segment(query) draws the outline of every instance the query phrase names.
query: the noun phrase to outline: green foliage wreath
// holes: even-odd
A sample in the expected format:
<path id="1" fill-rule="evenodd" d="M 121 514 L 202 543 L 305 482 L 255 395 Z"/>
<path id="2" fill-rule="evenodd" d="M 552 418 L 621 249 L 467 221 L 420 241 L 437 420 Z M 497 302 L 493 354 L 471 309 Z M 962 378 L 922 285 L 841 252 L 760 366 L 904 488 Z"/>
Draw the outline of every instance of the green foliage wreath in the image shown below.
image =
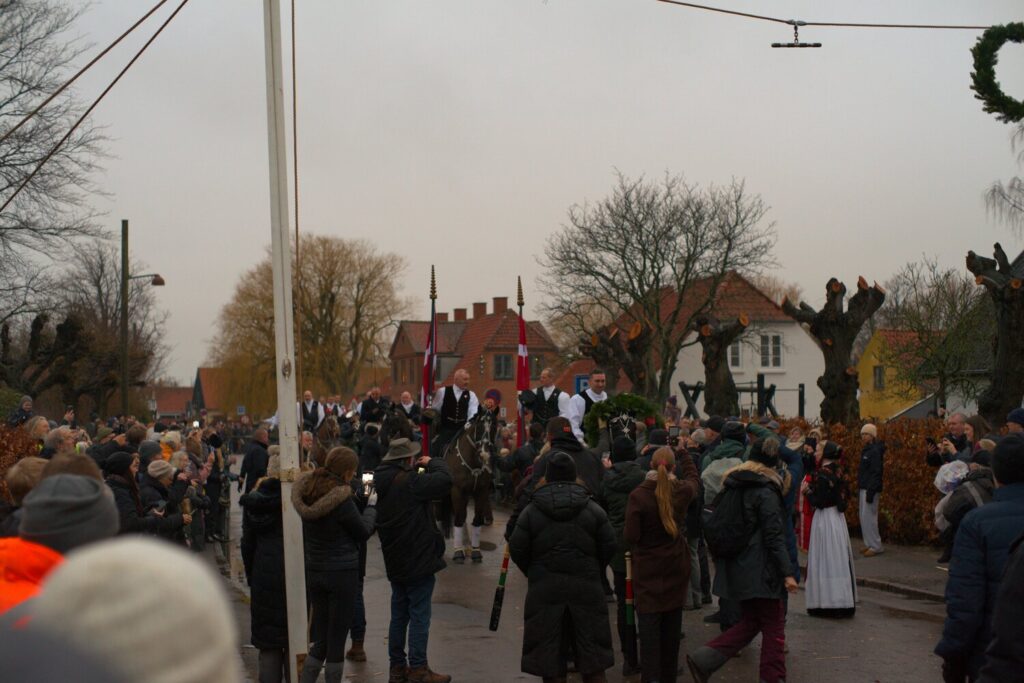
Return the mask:
<path id="1" fill-rule="evenodd" d="M 986 30 L 972 50 L 974 61 L 973 83 L 971 87 L 975 92 L 975 97 L 983 102 L 983 107 L 986 112 L 995 114 L 997 118 L 1006 123 L 1015 123 L 1024 119 L 1024 103 L 1005 94 L 996 78 L 995 69 L 998 62 L 998 51 L 1007 42 L 1024 43 L 1024 23 L 1017 22 L 1004 25 L 994 26 Z"/>
<path id="2" fill-rule="evenodd" d="M 621 414 L 626 413 L 638 420 L 648 421 L 648 426 L 664 427 L 664 420 L 657 405 L 644 397 L 629 393 L 621 393 L 615 396 L 594 405 L 584 418 L 583 428 L 587 442 L 592 447 L 596 446 L 600 435 L 600 429 L 599 422 L 608 420 Z"/>

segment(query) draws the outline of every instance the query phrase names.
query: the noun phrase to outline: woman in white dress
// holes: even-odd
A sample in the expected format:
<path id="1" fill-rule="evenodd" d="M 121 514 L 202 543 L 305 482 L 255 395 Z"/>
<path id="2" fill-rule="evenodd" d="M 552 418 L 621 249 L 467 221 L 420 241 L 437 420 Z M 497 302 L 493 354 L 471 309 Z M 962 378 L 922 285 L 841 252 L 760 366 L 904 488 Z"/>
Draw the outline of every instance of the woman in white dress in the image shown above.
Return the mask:
<path id="1" fill-rule="evenodd" d="M 844 513 L 846 509 L 849 493 L 840 464 L 842 449 L 837 443 L 821 440 L 817 445 L 818 466 L 805 487 L 805 497 L 815 509 L 811 527 L 806 584 L 806 606 L 809 615 L 834 618 L 849 618 L 855 614 L 856 589 L 852 549 Z"/>

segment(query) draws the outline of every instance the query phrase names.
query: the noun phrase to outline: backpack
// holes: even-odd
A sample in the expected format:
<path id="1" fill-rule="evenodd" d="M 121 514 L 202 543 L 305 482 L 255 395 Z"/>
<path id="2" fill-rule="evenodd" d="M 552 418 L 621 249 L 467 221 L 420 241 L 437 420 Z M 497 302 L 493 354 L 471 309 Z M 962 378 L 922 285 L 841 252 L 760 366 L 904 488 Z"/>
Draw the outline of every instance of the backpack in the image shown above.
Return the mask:
<path id="1" fill-rule="evenodd" d="M 739 556 L 748 545 L 756 529 L 756 525 L 747 520 L 744 510 L 743 487 L 724 487 L 702 511 L 703 533 L 709 551 L 715 559 L 730 559 Z"/>

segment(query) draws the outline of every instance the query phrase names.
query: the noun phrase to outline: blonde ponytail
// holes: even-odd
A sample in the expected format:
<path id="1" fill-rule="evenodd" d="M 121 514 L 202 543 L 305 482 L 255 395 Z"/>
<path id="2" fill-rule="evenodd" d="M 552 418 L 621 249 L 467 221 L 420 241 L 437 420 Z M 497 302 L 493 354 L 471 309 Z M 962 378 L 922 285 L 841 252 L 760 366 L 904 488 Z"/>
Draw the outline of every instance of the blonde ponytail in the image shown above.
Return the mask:
<path id="1" fill-rule="evenodd" d="M 657 481 L 655 491 L 661 522 L 666 532 L 674 539 L 678 537 L 679 530 L 675 520 L 672 499 L 672 487 L 669 475 L 669 467 L 674 468 L 675 460 L 673 451 L 668 447 L 658 449 L 652 457 L 652 465 L 657 468 Z"/>

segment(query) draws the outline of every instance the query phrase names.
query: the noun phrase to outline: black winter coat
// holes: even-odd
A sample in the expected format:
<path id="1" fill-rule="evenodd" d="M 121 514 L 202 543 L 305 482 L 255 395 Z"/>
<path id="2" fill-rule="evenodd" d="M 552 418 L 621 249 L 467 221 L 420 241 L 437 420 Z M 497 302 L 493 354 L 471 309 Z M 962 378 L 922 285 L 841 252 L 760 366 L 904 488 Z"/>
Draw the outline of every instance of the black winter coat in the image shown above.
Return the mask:
<path id="1" fill-rule="evenodd" d="M 884 443 L 875 441 L 863 446 L 858 473 L 858 488 L 868 491 L 868 498 L 873 500 L 874 496 L 883 491 L 883 480 L 884 456 L 886 448 Z"/>
<path id="2" fill-rule="evenodd" d="M 510 549 L 512 559 L 529 580 L 524 610 L 524 630 L 521 666 L 523 672 L 539 676 L 565 676 L 568 652 L 575 652 L 575 663 L 582 674 L 601 672 L 614 664 L 610 626 L 601 577 L 602 569 L 611 559 L 616 550 L 615 534 L 603 509 L 593 501 L 584 487 L 576 483 L 558 482 L 539 487 L 532 493 L 532 501 L 521 514 L 511 536 Z M 571 620 L 571 629 L 564 628 Z"/>
<path id="3" fill-rule="evenodd" d="M 360 515 L 351 487 L 347 484 L 336 486 L 312 503 L 306 503 L 303 498 L 311 489 L 314 481 L 313 473 L 305 473 L 297 479 L 291 493 L 292 503 L 303 523 L 303 529 L 306 570 L 312 572 L 330 572 L 348 570 L 358 570 L 360 566 L 360 544 L 366 541 L 373 533 L 377 517 L 376 507 L 367 507 Z"/>
<path id="4" fill-rule="evenodd" d="M 287 648 L 288 641 L 281 498 L 281 482 L 276 479 L 265 479 L 256 489 L 240 498 L 239 503 L 243 511 L 241 553 L 247 581 L 250 587 L 251 644 L 259 649 Z"/>
<path id="5" fill-rule="evenodd" d="M 630 549 L 623 537 L 627 504 L 632 491 L 644 481 L 646 473 L 635 461 L 626 461 L 613 464 L 612 468 L 606 471 L 602 485 L 602 496 L 609 521 L 614 531 L 616 539 L 616 551 L 610 563 L 611 568 L 616 572 L 625 573 L 624 553 Z"/>
<path id="6" fill-rule="evenodd" d="M 737 558 L 715 559 L 716 572 L 714 577 L 713 592 L 720 597 L 739 601 L 756 598 L 771 599 L 782 599 L 786 594 L 784 579 L 794 574 L 786 547 L 783 496 L 784 483 L 776 471 L 755 461 L 749 461 L 729 471 L 723 483 L 723 488 L 739 488 L 743 491 L 744 519 L 757 527 L 746 547 Z"/>
<path id="7" fill-rule="evenodd" d="M 116 475 L 107 476 L 105 482 L 112 492 L 120 518 L 119 534 L 132 533 L 145 533 L 166 536 L 170 536 L 184 525 L 181 513 L 166 514 L 162 517 L 139 512 L 135 499 L 132 495 L 129 483 L 123 477 Z"/>
<path id="8" fill-rule="evenodd" d="M 552 440 L 550 450 L 538 459 L 534 465 L 533 481 L 538 482 L 545 474 L 548 460 L 554 452 L 564 452 L 571 456 L 576 465 L 578 478 L 592 495 L 599 498 L 601 494 L 601 485 L 604 474 L 604 469 L 601 458 L 598 454 L 601 444 L 594 450 L 585 448 L 572 434 L 564 436 L 559 436 Z"/>
<path id="9" fill-rule="evenodd" d="M 244 489 L 247 494 L 254 488 L 257 481 L 266 475 L 269 459 L 269 453 L 263 444 L 253 440 L 246 447 L 245 453 L 239 474 L 240 483 L 244 478 Z"/>
<path id="10" fill-rule="evenodd" d="M 422 474 L 415 468 L 407 468 L 399 461 L 384 462 L 374 473 L 374 484 L 379 497 L 377 525 L 388 578 L 392 582 L 405 583 L 434 574 L 446 566 L 443 557 L 445 549 L 444 538 L 435 522 L 432 502 L 450 494 L 453 479 L 447 466 L 440 458 L 432 458 Z"/>
<path id="11" fill-rule="evenodd" d="M 139 493 L 144 512 L 148 514 L 155 508 L 162 507 L 165 518 L 179 514 L 181 503 L 187 494 L 189 482 L 175 478 L 170 487 L 166 487 L 157 480 L 146 474 L 139 488 Z M 184 536 L 180 522 L 174 530 L 159 530 L 158 535 L 183 543 Z"/>
<path id="12" fill-rule="evenodd" d="M 370 436 L 368 435 L 363 437 L 360 443 L 359 459 L 360 467 L 363 472 L 374 472 L 379 466 L 384 453 L 383 448 L 378 436 Z"/>
<path id="13" fill-rule="evenodd" d="M 977 683 L 1000 683 L 1018 679 L 1024 667 L 1024 621 L 1020 617 L 1020 607 L 1024 602 L 1024 536 L 1020 536 L 1011 548 L 1011 556 L 1001 583 L 992 616 L 991 628 L 992 638 L 986 653 L 986 662 Z"/>

